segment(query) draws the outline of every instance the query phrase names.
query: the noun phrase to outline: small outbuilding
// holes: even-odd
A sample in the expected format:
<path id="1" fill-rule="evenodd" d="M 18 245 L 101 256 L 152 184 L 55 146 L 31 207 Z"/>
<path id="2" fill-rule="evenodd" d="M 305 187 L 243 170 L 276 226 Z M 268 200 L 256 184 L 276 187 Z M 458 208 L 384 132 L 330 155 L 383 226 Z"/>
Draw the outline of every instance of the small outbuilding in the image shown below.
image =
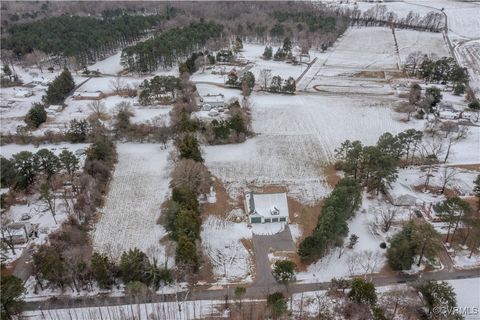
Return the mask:
<path id="1" fill-rule="evenodd" d="M 50 105 L 46 110 L 47 114 L 53 115 L 57 113 L 62 111 L 63 110 L 63 106 L 61 105 Z"/>
<path id="2" fill-rule="evenodd" d="M 260 223 L 267 223 L 282 222 L 287 223 L 289 218 L 288 203 L 286 193 L 256 194 L 252 192 L 246 194 L 245 199 L 245 206 L 248 217 L 249 224 Z"/>
<path id="3" fill-rule="evenodd" d="M 224 107 L 225 103 L 224 95 L 222 94 L 220 94 L 212 95 L 209 94 L 203 97 L 203 107 L 207 107 L 205 106 L 208 105 L 210 106 L 210 109 L 220 107 Z"/>
<path id="4" fill-rule="evenodd" d="M 388 199 L 392 205 L 397 206 L 412 206 L 416 205 L 417 199 L 418 198 L 414 195 L 414 191 L 408 186 L 404 184 L 397 181 L 393 184 L 391 188 L 388 188 L 385 193 Z"/>
<path id="5" fill-rule="evenodd" d="M 99 100 L 103 98 L 104 96 L 103 92 L 101 91 L 93 91 L 95 92 L 87 91 L 77 91 L 73 94 L 73 98 L 76 100 Z"/>

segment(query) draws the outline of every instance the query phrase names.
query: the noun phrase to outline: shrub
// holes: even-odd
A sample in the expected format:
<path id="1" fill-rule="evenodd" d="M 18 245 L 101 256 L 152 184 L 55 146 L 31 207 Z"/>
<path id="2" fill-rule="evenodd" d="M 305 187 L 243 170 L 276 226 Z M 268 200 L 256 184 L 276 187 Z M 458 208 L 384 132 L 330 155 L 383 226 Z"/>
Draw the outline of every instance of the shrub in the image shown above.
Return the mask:
<path id="1" fill-rule="evenodd" d="M 480 101 L 477 99 L 476 99 L 472 101 L 468 104 L 468 108 L 472 109 L 473 110 L 480 110 Z"/>
<path id="2" fill-rule="evenodd" d="M 28 112 L 25 118 L 25 121 L 28 126 L 33 128 L 37 128 L 43 123 L 47 120 L 47 114 L 43 105 L 39 103 L 34 103 Z"/>

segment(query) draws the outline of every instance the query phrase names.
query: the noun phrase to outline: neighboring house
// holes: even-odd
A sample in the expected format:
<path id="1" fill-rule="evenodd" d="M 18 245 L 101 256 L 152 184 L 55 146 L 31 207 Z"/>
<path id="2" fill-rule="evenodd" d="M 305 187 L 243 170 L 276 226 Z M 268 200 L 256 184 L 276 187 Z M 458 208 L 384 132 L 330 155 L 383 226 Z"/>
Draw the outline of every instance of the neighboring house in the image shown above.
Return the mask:
<path id="1" fill-rule="evenodd" d="M 103 92 L 99 91 L 90 92 L 88 91 L 76 91 L 75 93 L 74 91 L 73 98 L 76 100 L 99 100 L 103 98 L 104 98 L 104 96 Z"/>
<path id="2" fill-rule="evenodd" d="M 203 106 L 205 109 L 208 108 L 210 109 L 206 110 L 204 111 L 208 111 L 213 108 L 224 107 L 225 103 L 224 95 L 223 94 L 219 94 L 213 95 L 208 94 L 202 98 L 203 102 Z"/>
<path id="3" fill-rule="evenodd" d="M 438 112 L 438 115 L 440 119 L 452 120 L 459 119 L 460 117 L 460 113 L 455 111 L 445 110 L 441 110 L 443 111 Z"/>
<path id="4" fill-rule="evenodd" d="M 248 219 L 249 223 L 259 223 L 288 222 L 289 215 L 288 208 L 288 203 L 286 193 L 258 194 L 252 192 L 245 194 L 245 207 L 248 214 Z"/>
<path id="5" fill-rule="evenodd" d="M 57 113 L 62 111 L 63 110 L 63 106 L 61 105 L 50 105 L 46 110 L 47 114 L 51 115 L 55 115 Z"/>
<path id="6" fill-rule="evenodd" d="M 6 241 L 11 241 L 14 245 L 20 244 L 27 243 L 33 231 L 32 224 L 28 222 L 14 222 L 7 227 L 8 231 L 2 232 L 2 238 Z"/>
<path id="7" fill-rule="evenodd" d="M 398 206 L 412 206 L 416 205 L 417 199 L 418 198 L 414 195 L 414 191 L 408 186 L 404 184 L 397 181 L 393 184 L 391 188 L 387 188 L 386 192 L 385 192 L 388 199 L 393 205 Z"/>
<path id="8" fill-rule="evenodd" d="M 29 90 L 21 89 L 20 90 L 16 90 L 14 97 L 17 98 L 23 98 L 33 96 L 33 91 Z"/>

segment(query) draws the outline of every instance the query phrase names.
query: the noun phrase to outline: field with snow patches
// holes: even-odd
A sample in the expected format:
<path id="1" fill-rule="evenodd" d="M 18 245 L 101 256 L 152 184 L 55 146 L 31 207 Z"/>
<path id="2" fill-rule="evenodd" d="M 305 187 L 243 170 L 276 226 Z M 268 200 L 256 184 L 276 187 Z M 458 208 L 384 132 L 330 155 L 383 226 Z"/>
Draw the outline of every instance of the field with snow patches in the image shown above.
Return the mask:
<path id="1" fill-rule="evenodd" d="M 166 235 L 166 230 L 155 222 L 161 213 L 160 206 L 167 197 L 170 167 L 167 159 L 169 150 L 161 150 L 160 144 L 140 144 L 126 143 L 117 145 L 118 158 L 107 199 L 100 218 L 93 233 L 93 241 L 94 249 L 111 254 L 118 258 L 122 251 L 136 247 L 145 252 L 151 257 L 157 257 L 160 263 L 167 261 L 169 265 L 173 265 L 173 259 L 168 257 L 165 246 L 160 244 L 159 240 Z"/>
<path id="2" fill-rule="evenodd" d="M 290 195 L 303 202 L 314 202 L 324 197 L 330 190 L 323 177 L 322 165 L 334 161 L 334 149 L 347 139 L 360 140 L 367 144 L 374 144 L 380 135 L 386 132 L 397 133 L 412 127 L 421 128 L 422 123 L 414 121 L 407 124 L 396 120 L 395 115 L 389 108 L 391 101 L 387 99 L 373 102 L 371 98 L 334 96 L 315 94 L 305 95 L 300 93 L 294 96 L 287 96 L 259 93 L 251 98 L 253 125 L 253 131 L 258 135 L 241 144 L 234 145 L 208 146 L 204 147 L 206 163 L 214 175 L 221 178 L 234 198 L 238 196 L 246 185 L 251 184 L 258 186 L 273 184 L 287 185 Z"/>

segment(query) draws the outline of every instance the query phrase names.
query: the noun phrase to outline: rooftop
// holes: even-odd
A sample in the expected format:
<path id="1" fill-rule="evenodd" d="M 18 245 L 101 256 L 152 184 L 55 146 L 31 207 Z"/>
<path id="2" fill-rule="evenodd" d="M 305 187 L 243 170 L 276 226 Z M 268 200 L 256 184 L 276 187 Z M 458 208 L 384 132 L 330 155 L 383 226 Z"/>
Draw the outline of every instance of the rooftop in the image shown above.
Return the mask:
<path id="1" fill-rule="evenodd" d="M 253 214 L 257 214 L 268 218 L 271 217 L 288 217 L 288 205 L 286 193 L 257 194 L 251 193 L 246 194 L 246 201 L 248 208 L 249 213 Z"/>

